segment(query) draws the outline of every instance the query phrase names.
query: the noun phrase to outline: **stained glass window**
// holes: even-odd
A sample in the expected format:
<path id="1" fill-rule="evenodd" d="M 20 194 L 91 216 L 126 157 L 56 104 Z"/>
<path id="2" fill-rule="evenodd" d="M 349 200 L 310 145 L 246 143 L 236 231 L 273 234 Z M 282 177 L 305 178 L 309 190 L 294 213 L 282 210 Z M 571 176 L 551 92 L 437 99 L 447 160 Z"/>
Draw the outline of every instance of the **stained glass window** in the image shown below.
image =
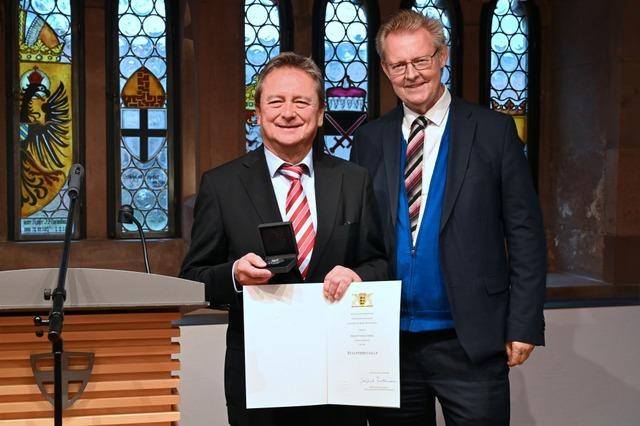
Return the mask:
<path id="1" fill-rule="evenodd" d="M 354 131 L 367 120 L 369 108 L 368 96 L 369 90 L 369 42 L 367 12 L 360 0 L 330 0 L 325 3 L 323 42 L 324 50 L 324 72 L 326 103 L 324 130 L 324 142 L 326 152 L 348 160 Z"/>
<path id="2" fill-rule="evenodd" d="M 448 48 L 449 48 L 449 56 L 444 69 L 443 69 L 441 81 L 451 90 L 452 88 L 452 60 L 454 49 L 452 49 L 452 26 L 451 11 L 447 4 L 448 2 L 444 0 L 414 0 L 412 3 L 412 9 L 424 15 L 440 21 L 444 27 L 444 31 Z"/>
<path id="3" fill-rule="evenodd" d="M 280 38 L 280 0 L 245 0 L 244 36 L 245 56 L 245 115 L 246 149 L 253 150 L 261 145 L 262 141 L 255 111 L 254 95 L 258 76 L 265 64 L 272 58 L 278 55 L 281 47 Z"/>
<path id="4" fill-rule="evenodd" d="M 74 141 L 74 123 L 73 109 L 75 97 L 73 82 L 75 77 L 74 64 L 75 51 L 72 22 L 72 2 L 68 0 L 21 0 L 14 3 L 15 19 L 17 23 L 16 51 L 18 76 L 14 81 L 19 97 L 17 116 L 18 120 L 14 124 L 14 158 L 15 180 L 13 202 L 15 219 L 13 223 L 14 235 L 17 239 L 58 239 L 64 236 L 69 202 L 66 192 L 66 181 L 69 170 L 78 155 L 78 148 Z"/>
<path id="5" fill-rule="evenodd" d="M 511 115 L 515 120 L 519 136 L 527 148 L 528 97 L 529 37 L 528 21 L 526 11 L 520 0 L 498 0 L 494 9 L 491 24 L 490 47 L 490 94 L 489 101 L 492 109 Z"/>
<path id="6" fill-rule="evenodd" d="M 116 158 L 117 182 L 116 209 L 125 204 L 132 205 L 137 219 L 141 224 L 145 233 L 151 236 L 167 236 L 173 233 L 174 211 L 170 207 L 173 196 L 173 142 L 169 136 L 172 112 L 171 107 L 173 100 L 167 88 L 172 75 L 168 66 L 168 23 L 164 0 L 119 0 L 117 11 L 117 59 L 119 79 L 117 114 L 116 120 L 119 124 L 117 139 L 119 143 Z M 118 224 L 116 234 L 124 237 L 137 229 L 134 224 Z"/>

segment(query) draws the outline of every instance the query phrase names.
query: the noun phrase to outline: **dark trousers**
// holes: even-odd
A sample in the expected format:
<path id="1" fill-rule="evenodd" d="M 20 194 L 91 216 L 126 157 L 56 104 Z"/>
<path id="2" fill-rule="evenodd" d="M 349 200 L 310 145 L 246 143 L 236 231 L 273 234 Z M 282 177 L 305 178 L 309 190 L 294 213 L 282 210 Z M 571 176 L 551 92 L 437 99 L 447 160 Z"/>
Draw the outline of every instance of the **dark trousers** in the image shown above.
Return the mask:
<path id="1" fill-rule="evenodd" d="M 366 426 L 365 409 L 360 407 L 328 405 L 259 409 L 246 409 L 246 390 L 244 368 L 244 353 L 241 348 L 228 346 L 226 351 L 225 368 L 225 393 L 227 404 L 228 419 L 231 426 Z M 308 368 L 315 368 L 311 364 Z"/>
<path id="2" fill-rule="evenodd" d="M 370 426 L 436 426 L 435 398 L 440 402 L 447 426 L 498 426 L 509 425 L 510 403 L 507 359 L 505 353 L 498 353 L 494 356 L 477 364 L 472 363 L 461 346 L 453 330 L 417 333 L 401 332 L 400 343 L 401 385 L 401 409 L 369 409 L 368 416 Z"/>
<path id="3" fill-rule="evenodd" d="M 278 408 L 262 409 L 246 409 L 232 412 L 231 408 L 228 408 L 229 422 L 230 426 L 365 426 L 364 409 L 342 406 L 322 405 L 324 406 Z M 354 410 L 356 410 L 360 413 L 356 416 Z"/>

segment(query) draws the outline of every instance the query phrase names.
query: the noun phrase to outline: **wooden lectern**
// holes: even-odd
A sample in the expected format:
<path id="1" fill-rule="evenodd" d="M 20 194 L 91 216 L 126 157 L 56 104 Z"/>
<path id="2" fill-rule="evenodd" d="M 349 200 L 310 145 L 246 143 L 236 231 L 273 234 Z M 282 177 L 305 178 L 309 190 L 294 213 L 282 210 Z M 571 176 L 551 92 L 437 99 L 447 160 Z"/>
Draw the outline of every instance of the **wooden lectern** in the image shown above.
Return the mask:
<path id="1" fill-rule="evenodd" d="M 172 324 L 186 312 L 205 306 L 204 287 L 201 283 L 165 276 L 118 270 L 69 269 L 67 275 L 65 312 L 62 336 L 66 352 L 93 353 L 93 367 L 84 391 L 73 404 L 63 411 L 64 426 L 105 425 L 176 425 L 180 418 L 178 393 L 180 362 L 179 328 Z M 47 316 L 52 304 L 43 298 L 44 289 L 55 289 L 59 269 L 30 269 L 0 272 L 0 426 L 53 426 L 53 406 L 42 394 L 32 371 L 32 355 L 51 353 L 46 326 L 42 338 L 35 335 L 34 315 Z M 70 358 L 67 369 L 86 369 L 85 360 Z M 81 388 L 81 384 L 69 381 L 68 392 L 71 396 Z M 42 387 L 53 396 L 53 384 L 45 383 Z M 53 361 L 45 359 L 43 368 L 53 370 Z"/>

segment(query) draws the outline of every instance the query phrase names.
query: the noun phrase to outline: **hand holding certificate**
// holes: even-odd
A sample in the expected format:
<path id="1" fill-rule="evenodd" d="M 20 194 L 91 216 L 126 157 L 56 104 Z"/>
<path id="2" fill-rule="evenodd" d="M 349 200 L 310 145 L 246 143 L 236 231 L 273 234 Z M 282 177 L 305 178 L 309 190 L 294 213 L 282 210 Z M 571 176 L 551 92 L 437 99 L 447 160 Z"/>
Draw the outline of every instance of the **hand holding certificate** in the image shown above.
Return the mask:
<path id="1" fill-rule="evenodd" d="M 327 404 L 399 407 L 399 331 L 400 281 L 353 283 L 339 302 L 330 303 L 322 295 L 322 284 L 299 284 L 259 286 L 248 286 L 243 289 L 247 403 L 247 408 L 280 407 Z"/>

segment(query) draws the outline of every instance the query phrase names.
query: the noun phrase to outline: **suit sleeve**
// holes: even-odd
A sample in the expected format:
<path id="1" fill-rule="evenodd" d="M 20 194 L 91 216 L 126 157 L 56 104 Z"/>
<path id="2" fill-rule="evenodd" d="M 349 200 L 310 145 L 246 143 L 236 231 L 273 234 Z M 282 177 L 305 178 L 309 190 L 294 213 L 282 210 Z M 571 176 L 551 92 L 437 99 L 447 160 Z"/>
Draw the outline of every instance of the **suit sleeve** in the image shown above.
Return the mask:
<path id="1" fill-rule="evenodd" d="M 359 239 L 357 244 L 358 250 L 358 265 L 353 269 L 363 281 L 376 281 L 389 279 L 388 272 L 387 256 L 385 250 L 379 224 L 379 219 L 373 191 L 368 173 L 366 171 L 361 193 L 362 201 L 359 235 Z"/>
<path id="2" fill-rule="evenodd" d="M 502 206 L 509 266 L 510 300 L 506 331 L 506 340 L 523 342 L 539 345 L 544 345 L 544 322 L 543 311 L 546 288 L 546 246 L 540 208 L 527 162 L 522 149 L 522 145 L 518 138 L 514 122 L 509 118 L 505 127 L 501 172 Z"/>
<path id="3" fill-rule="evenodd" d="M 354 162 L 352 163 L 360 164 L 359 159 L 359 146 L 361 142 L 361 128 L 355 132 L 350 153 L 349 161 Z"/>
<path id="4" fill-rule="evenodd" d="M 205 175 L 202 180 L 199 192 L 194 207 L 194 219 L 191 244 L 183 262 L 180 275 L 183 278 L 201 282 L 205 284 L 205 295 L 212 308 L 237 303 L 240 296 L 234 291 L 231 274 L 233 261 L 228 259 L 228 244 L 224 229 L 220 203 L 213 182 Z"/>

